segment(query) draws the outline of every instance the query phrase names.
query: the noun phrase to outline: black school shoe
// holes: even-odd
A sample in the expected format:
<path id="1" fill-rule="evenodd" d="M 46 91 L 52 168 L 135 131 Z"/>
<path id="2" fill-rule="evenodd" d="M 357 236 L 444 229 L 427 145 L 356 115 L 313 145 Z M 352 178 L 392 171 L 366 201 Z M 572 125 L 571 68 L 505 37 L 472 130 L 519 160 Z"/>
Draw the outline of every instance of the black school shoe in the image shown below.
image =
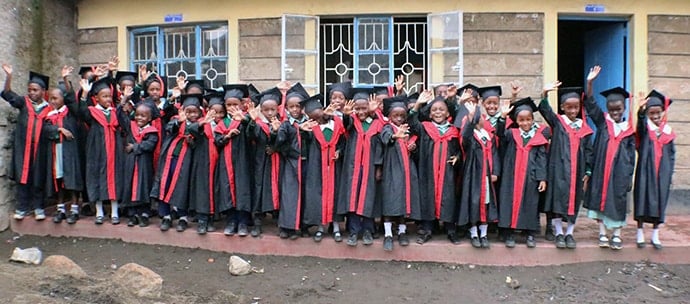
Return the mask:
<path id="1" fill-rule="evenodd" d="M 507 235 L 505 241 L 505 246 L 508 248 L 514 248 L 516 245 L 516 241 L 514 236 L 511 232 L 511 234 Z"/>
<path id="2" fill-rule="evenodd" d="M 430 232 L 428 233 L 426 233 L 418 235 L 418 237 L 416 241 L 416 243 L 421 245 L 431 240 L 432 236 Z"/>
<path id="3" fill-rule="evenodd" d="M 384 236 L 383 247 L 384 251 L 392 251 L 393 249 L 393 237 L 391 236 L 386 236 L 385 238 Z"/>
<path id="4" fill-rule="evenodd" d="M 197 234 L 201 235 L 205 235 L 207 233 L 208 229 L 208 222 L 205 220 L 198 220 L 197 227 Z"/>
<path id="5" fill-rule="evenodd" d="M 130 227 L 131 227 L 135 226 L 139 224 L 139 216 L 137 215 L 133 215 L 128 218 L 127 226 Z"/>
<path id="6" fill-rule="evenodd" d="M 172 224 L 172 220 L 168 218 L 163 218 L 160 225 L 160 230 L 162 231 L 166 231 L 170 229 Z"/>
<path id="7" fill-rule="evenodd" d="M 215 232 L 216 230 L 214 224 L 213 216 L 211 216 L 207 223 L 207 227 L 206 228 L 207 232 Z"/>
<path id="8" fill-rule="evenodd" d="M 348 238 L 346 244 L 349 246 L 353 247 L 357 246 L 357 239 L 358 237 L 356 233 L 351 233 Z"/>
<path id="9" fill-rule="evenodd" d="M 661 250 L 663 247 L 661 243 L 655 243 L 652 241 L 650 241 L 650 242 L 654 249 L 659 250 Z"/>
<path id="10" fill-rule="evenodd" d="M 97 225 L 102 225 L 104 221 L 104 217 L 102 216 L 97 216 L 94 222 Z"/>
<path id="11" fill-rule="evenodd" d="M 449 233 L 448 235 L 447 233 L 447 238 L 452 244 L 457 245 L 461 243 L 461 239 L 458 235 L 457 233 Z"/>
<path id="12" fill-rule="evenodd" d="M 258 224 L 255 224 L 252 229 L 251 232 L 251 236 L 257 238 L 255 237 L 259 237 L 262 233 L 262 225 Z"/>
<path id="13" fill-rule="evenodd" d="M 364 245 L 368 246 L 373 244 L 373 236 L 371 231 L 367 230 L 365 230 L 362 237 L 363 243 Z"/>
<path id="14" fill-rule="evenodd" d="M 67 217 L 66 222 L 69 224 L 74 224 L 78 221 L 79 217 L 79 213 L 77 212 L 71 212 L 69 216 Z"/>
<path id="15" fill-rule="evenodd" d="M 490 248 L 490 244 L 487 237 L 485 236 L 480 238 L 480 242 L 481 248 L 485 248 L 486 249 Z"/>
<path id="16" fill-rule="evenodd" d="M 320 231 L 318 231 L 314 234 L 313 238 L 314 242 L 318 242 L 317 243 L 322 241 L 324 232 Z"/>
<path id="17" fill-rule="evenodd" d="M 553 226 L 550 224 L 549 223 L 546 227 L 545 232 L 545 240 L 550 241 L 554 241 L 555 239 L 555 235 L 553 230 Z"/>
<path id="18" fill-rule="evenodd" d="M 555 243 L 556 248 L 561 249 L 565 249 L 566 247 L 566 243 L 564 235 L 560 234 L 556 236 L 554 241 Z"/>
<path id="19" fill-rule="evenodd" d="M 149 217 L 147 216 L 141 216 L 139 219 L 139 227 L 141 227 L 143 228 L 148 226 L 149 224 Z"/>
<path id="20" fill-rule="evenodd" d="M 472 247 L 477 248 L 481 248 L 481 242 L 478 237 L 472 237 L 471 239 L 471 243 Z"/>
<path id="21" fill-rule="evenodd" d="M 241 237 L 245 237 L 250 234 L 249 233 L 249 232 L 247 224 L 239 224 L 238 227 L 237 235 Z"/>
<path id="22" fill-rule="evenodd" d="M 176 231 L 178 232 L 182 232 L 186 230 L 188 226 L 188 222 L 185 220 L 181 219 L 177 221 L 179 222 L 178 223 L 176 227 Z"/>
<path id="23" fill-rule="evenodd" d="M 573 236 L 573 235 L 570 234 L 565 237 L 566 248 L 569 249 L 575 249 L 576 247 L 576 242 Z"/>
<path id="24" fill-rule="evenodd" d="M 233 221 L 227 223 L 224 229 L 224 235 L 229 236 L 231 236 L 237 233 L 237 223 Z"/>
<path id="25" fill-rule="evenodd" d="M 289 234 L 286 230 L 282 229 L 280 229 L 279 236 L 282 239 L 287 239 L 289 238 Z"/>
<path id="26" fill-rule="evenodd" d="M 399 233 L 398 236 L 398 242 L 400 246 L 408 246 L 410 243 L 408 237 L 406 233 Z"/>
<path id="27" fill-rule="evenodd" d="M 53 222 L 57 224 L 61 223 L 61 222 L 67 218 L 65 213 L 63 212 L 56 212 L 53 218 Z"/>
<path id="28" fill-rule="evenodd" d="M 532 235 L 528 235 L 526 241 L 526 246 L 529 248 L 535 248 L 536 246 L 536 241 L 534 236 Z"/>

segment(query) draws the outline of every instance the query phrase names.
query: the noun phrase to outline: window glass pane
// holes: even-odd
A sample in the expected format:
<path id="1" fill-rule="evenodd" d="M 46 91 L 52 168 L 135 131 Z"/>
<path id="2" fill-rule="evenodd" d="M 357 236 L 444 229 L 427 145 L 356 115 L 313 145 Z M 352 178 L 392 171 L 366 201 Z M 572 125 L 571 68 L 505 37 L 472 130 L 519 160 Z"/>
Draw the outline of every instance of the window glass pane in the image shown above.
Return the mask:
<path id="1" fill-rule="evenodd" d="M 194 27 L 174 27 L 163 29 L 163 35 L 165 43 L 165 59 L 179 59 L 194 58 L 196 55 L 195 31 Z"/>
<path id="2" fill-rule="evenodd" d="M 372 54 L 370 55 L 360 55 L 359 58 L 358 70 L 359 76 L 359 84 L 371 85 L 376 84 L 388 84 L 392 81 L 389 78 L 389 55 L 385 54 Z"/>
<path id="3" fill-rule="evenodd" d="M 201 43 L 202 47 L 202 51 L 201 56 L 206 57 L 226 57 L 228 52 L 227 47 L 227 34 L 228 30 L 227 26 L 223 25 L 224 26 L 204 26 L 202 29 L 202 39 Z"/>
<path id="4" fill-rule="evenodd" d="M 202 67 L 202 75 L 205 82 L 206 87 L 212 89 L 220 89 L 227 81 L 227 60 L 211 59 L 203 60 L 201 65 Z"/>
<path id="5" fill-rule="evenodd" d="M 359 18 L 359 24 L 357 28 L 359 36 L 358 45 L 359 50 L 376 51 L 384 51 L 389 49 L 389 32 L 390 18 Z"/>
<path id="6" fill-rule="evenodd" d="M 138 33 L 134 34 L 134 40 L 133 51 L 134 57 L 131 59 L 134 61 L 155 61 L 157 58 L 157 34 L 154 30 L 153 32 L 146 32 Z"/>

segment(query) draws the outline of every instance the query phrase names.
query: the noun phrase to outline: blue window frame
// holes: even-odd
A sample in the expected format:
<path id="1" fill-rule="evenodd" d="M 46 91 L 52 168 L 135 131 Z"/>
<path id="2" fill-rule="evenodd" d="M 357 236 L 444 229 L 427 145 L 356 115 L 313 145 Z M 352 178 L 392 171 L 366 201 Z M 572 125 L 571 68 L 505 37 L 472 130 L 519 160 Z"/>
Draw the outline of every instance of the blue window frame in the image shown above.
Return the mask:
<path id="1" fill-rule="evenodd" d="M 393 17 L 367 17 L 354 17 L 354 41 L 356 45 L 354 48 L 354 77 L 353 82 L 359 86 L 367 87 L 379 84 L 383 84 L 387 85 L 393 82 L 395 69 L 393 46 L 394 40 Z"/>
<path id="2" fill-rule="evenodd" d="M 206 24 L 167 26 L 156 26 L 130 29 L 130 69 L 136 71 L 140 65 L 145 64 L 152 70 L 166 76 L 168 88 L 176 86 L 176 77 L 181 76 L 191 79 L 203 79 L 207 88 L 216 89 L 221 88 L 227 81 L 228 39 L 228 28 L 226 23 L 210 23 Z"/>

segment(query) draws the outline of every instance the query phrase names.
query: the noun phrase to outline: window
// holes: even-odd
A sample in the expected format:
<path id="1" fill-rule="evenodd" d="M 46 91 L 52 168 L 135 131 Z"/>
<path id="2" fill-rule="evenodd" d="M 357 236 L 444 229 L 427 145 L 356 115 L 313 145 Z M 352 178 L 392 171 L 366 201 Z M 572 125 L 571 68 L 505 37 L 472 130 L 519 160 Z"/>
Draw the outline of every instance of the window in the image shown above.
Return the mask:
<path id="1" fill-rule="evenodd" d="M 150 69 L 166 76 L 168 89 L 174 87 L 177 76 L 193 79 L 204 79 L 206 88 L 217 89 L 227 82 L 228 29 L 226 24 L 202 24 L 165 27 L 152 27 L 132 29 L 130 33 L 130 68 L 136 71 L 141 64 L 149 65 Z"/>
<path id="2" fill-rule="evenodd" d="M 325 92 L 328 85 L 338 82 L 351 81 L 356 86 L 370 87 L 376 85 L 391 85 L 397 76 L 402 75 L 406 84 L 405 92 L 409 94 L 418 92 L 426 86 L 432 86 L 444 83 L 462 83 L 462 12 L 446 12 L 417 17 L 377 16 L 358 16 L 347 18 L 322 18 L 311 16 L 283 15 L 283 70 L 280 79 L 312 83 L 316 83 L 321 92 Z M 315 63 L 293 65 L 285 56 L 301 51 L 304 55 L 318 52 L 319 58 Z M 287 49 L 285 41 L 318 41 L 316 49 L 313 46 Z M 313 22 L 320 29 L 313 34 Z M 305 26 L 304 20 L 309 20 L 311 25 Z"/>

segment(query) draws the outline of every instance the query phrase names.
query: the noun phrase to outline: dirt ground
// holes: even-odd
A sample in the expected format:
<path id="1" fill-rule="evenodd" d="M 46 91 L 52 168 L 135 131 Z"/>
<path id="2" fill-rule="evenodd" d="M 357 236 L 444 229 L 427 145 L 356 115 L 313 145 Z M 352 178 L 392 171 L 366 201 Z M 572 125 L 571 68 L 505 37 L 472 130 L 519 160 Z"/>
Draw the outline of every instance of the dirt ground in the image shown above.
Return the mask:
<path id="1" fill-rule="evenodd" d="M 145 266 L 160 274 L 164 280 L 161 303 L 446 303 L 452 302 L 473 303 L 543 303 L 547 302 L 612 303 L 690 303 L 690 265 L 664 265 L 645 262 L 633 263 L 603 262 L 545 267 L 493 267 L 428 263 L 376 262 L 271 256 L 242 256 L 264 272 L 235 278 L 228 273 L 227 265 L 230 254 L 182 248 L 133 244 L 114 240 L 20 236 L 7 231 L 0 234 L 0 256 L 9 257 L 14 247 L 40 247 L 44 257 L 57 254 L 68 256 L 85 270 L 89 278 L 79 280 L 68 277 L 57 279 L 45 279 L 44 267 L 0 261 L 0 298 L 35 303 L 30 296 L 43 296 L 60 303 L 129 303 L 133 300 L 120 297 L 121 291 L 113 287 L 108 280 L 117 267 L 132 262 Z M 519 280 L 520 287 L 514 289 L 506 284 L 506 276 Z M 154 301 L 140 300 L 145 303 Z"/>

